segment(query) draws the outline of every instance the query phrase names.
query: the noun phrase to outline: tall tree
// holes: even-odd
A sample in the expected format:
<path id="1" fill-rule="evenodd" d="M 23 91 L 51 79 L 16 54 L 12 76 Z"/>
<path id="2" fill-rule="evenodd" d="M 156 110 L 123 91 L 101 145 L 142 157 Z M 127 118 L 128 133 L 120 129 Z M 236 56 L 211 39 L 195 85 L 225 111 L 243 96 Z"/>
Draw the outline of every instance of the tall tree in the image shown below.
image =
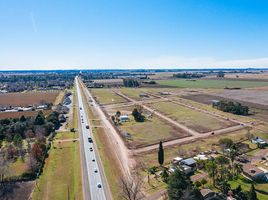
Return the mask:
<path id="1" fill-rule="evenodd" d="M 258 200 L 254 185 L 252 183 L 251 188 L 249 192 L 249 200 Z"/>
<path id="2" fill-rule="evenodd" d="M 213 183 L 213 186 L 215 186 L 215 178 L 217 174 L 217 165 L 215 161 L 216 160 L 211 160 L 207 162 L 206 167 L 207 170 L 209 175 L 212 179 Z"/>
<path id="3" fill-rule="evenodd" d="M 161 165 L 162 166 L 164 162 L 164 151 L 162 143 L 162 142 L 161 140 L 159 144 L 158 157 L 158 161 L 159 165 Z"/>
<path id="4" fill-rule="evenodd" d="M 35 125 L 43 125 L 45 122 L 45 118 L 41 110 L 37 115 L 35 119 Z"/>

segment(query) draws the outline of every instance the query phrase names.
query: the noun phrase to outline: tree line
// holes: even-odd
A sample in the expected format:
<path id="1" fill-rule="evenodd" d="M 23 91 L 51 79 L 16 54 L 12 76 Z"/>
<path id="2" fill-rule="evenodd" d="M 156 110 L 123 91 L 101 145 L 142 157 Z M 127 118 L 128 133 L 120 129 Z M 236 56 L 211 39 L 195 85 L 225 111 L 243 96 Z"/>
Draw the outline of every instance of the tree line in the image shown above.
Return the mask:
<path id="1" fill-rule="evenodd" d="M 215 104 L 214 102 L 213 107 L 215 107 L 220 110 L 224 112 L 227 112 L 238 115 L 248 115 L 249 113 L 249 107 L 247 106 L 245 106 L 238 102 L 228 101 L 221 100 L 220 102 L 219 100 L 219 102 Z"/>

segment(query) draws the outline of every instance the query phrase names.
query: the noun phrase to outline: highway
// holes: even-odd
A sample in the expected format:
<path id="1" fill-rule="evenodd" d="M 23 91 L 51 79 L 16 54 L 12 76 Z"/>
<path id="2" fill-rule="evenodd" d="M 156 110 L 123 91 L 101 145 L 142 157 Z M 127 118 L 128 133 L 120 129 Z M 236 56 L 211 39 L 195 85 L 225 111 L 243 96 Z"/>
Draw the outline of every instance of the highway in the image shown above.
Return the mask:
<path id="1" fill-rule="evenodd" d="M 90 125 L 87 116 L 86 108 L 85 108 L 82 100 L 82 96 L 81 91 L 79 85 L 78 79 L 76 77 L 76 84 L 78 104 L 78 108 L 79 110 L 80 116 L 78 115 L 80 118 L 79 122 L 81 126 L 80 127 L 80 138 L 82 139 L 81 144 L 81 148 L 82 146 L 83 150 L 82 152 L 85 154 L 80 156 L 84 156 L 83 176 L 83 179 L 87 179 L 84 181 L 88 182 L 89 188 L 84 188 L 84 197 L 87 200 L 87 199 L 96 200 L 107 200 L 105 190 L 106 185 L 102 175 L 101 176 L 102 170 L 101 172 L 102 168 L 99 166 L 101 165 L 100 161 L 97 156 L 94 141 L 90 143 L 88 138 L 92 138 L 93 139 Z M 89 126 L 88 128 L 85 126 Z"/>

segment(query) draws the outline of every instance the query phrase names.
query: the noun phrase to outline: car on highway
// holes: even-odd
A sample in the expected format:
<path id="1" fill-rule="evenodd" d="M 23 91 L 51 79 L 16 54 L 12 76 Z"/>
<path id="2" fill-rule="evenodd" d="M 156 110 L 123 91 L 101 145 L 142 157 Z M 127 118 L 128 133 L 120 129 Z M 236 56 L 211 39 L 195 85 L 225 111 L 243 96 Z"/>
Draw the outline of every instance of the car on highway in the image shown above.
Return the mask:
<path id="1" fill-rule="evenodd" d="M 102 186 L 101 183 L 98 183 L 97 186 L 99 188 L 103 187 Z"/>
<path id="2" fill-rule="evenodd" d="M 93 171 L 96 173 L 98 173 L 98 170 L 96 169 Z"/>
<path id="3" fill-rule="evenodd" d="M 82 110 L 81 106 L 80 109 L 81 110 Z"/>
<path id="4" fill-rule="evenodd" d="M 88 140 L 88 142 L 92 143 L 93 141 L 91 137 L 89 137 Z"/>
<path id="5" fill-rule="evenodd" d="M 86 125 L 86 129 L 89 129 L 89 125 Z"/>
<path id="6" fill-rule="evenodd" d="M 93 151 L 93 149 L 94 148 L 90 147 L 90 151 Z"/>
<path id="7" fill-rule="evenodd" d="M 92 162 L 95 162 L 95 159 L 92 159 Z"/>

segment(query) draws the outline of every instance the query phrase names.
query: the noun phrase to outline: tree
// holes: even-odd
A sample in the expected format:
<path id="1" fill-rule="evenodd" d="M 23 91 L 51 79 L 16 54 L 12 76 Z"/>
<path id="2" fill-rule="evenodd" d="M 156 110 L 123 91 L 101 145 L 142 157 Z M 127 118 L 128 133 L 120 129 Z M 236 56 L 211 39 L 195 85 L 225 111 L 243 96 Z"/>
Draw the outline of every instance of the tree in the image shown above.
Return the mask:
<path id="1" fill-rule="evenodd" d="M 134 116 L 135 121 L 140 122 L 144 122 L 145 118 L 142 114 L 143 113 L 136 108 L 134 108 L 134 110 L 132 112 L 133 118 Z"/>
<path id="2" fill-rule="evenodd" d="M 181 169 L 178 168 L 170 175 L 168 183 L 168 195 L 170 200 L 178 200 L 183 199 L 192 200 L 196 200 L 203 199 L 202 196 L 197 188 L 195 188 L 190 180 Z"/>
<path id="3" fill-rule="evenodd" d="M 41 110 L 37 115 L 35 119 L 35 125 L 43 125 L 45 122 L 45 118 Z"/>
<path id="4" fill-rule="evenodd" d="M 217 172 L 217 166 L 215 160 L 211 160 L 207 162 L 206 167 L 207 170 L 209 175 L 212 179 L 213 183 L 213 186 L 215 186 L 215 180 Z"/>
<path id="5" fill-rule="evenodd" d="M 21 135 L 17 134 L 16 134 L 13 139 L 14 145 L 17 147 L 21 147 L 22 145 L 22 139 Z"/>
<path id="6" fill-rule="evenodd" d="M 169 178 L 169 175 L 166 168 L 164 168 L 162 172 L 161 177 L 163 181 L 163 182 L 167 183 Z"/>
<path id="7" fill-rule="evenodd" d="M 25 122 L 26 120 L 25 116 L 23 114 L 20 118 L 20 122 Z"/>
<path id="8" fill-rule="evenodd" d="M 249 192 L 249 200 L 258 200 L 254 185 L 252 184 L 251 183 L 251 188 Z"/>
<path id="9" fill-rule="evenodd" d="M 158 162 L 160 166 L 162 166 L 164 162 L 164 151 L 162 143 L 162 142 L 161 140 L 159 144 L 158 157 Z"/>
<path id="10" fill-rule="evenodd" d="M 204 177 L 203 180 L 202 178 L 200 182 L 202 186 L 203 187 L 205 187 L 203 186 L 207 184 L 207 181 Z"/>
<path id="11" fill-rule="evenodd" d="M 121 195 L 120 195 L 122 199 L 127 200 L 142 200 L 144 197 L 143 192 L 142 194 L 143 180 L 142 178 L 138 176 L 133 176 L 135 177 L 121 177 L 120 179 L 120 183 L 122 191 L 121 190 Z"/>
<path id="12" fill-rule="evenodd" d="M 234 163 L 233 167 L 234 171 L 234 175 L 235 175 L 237 179 L 238 177 L 238 175 L 243 172 L 243 168 L 241 164 L 236 162 L 237 163 Z"/>

